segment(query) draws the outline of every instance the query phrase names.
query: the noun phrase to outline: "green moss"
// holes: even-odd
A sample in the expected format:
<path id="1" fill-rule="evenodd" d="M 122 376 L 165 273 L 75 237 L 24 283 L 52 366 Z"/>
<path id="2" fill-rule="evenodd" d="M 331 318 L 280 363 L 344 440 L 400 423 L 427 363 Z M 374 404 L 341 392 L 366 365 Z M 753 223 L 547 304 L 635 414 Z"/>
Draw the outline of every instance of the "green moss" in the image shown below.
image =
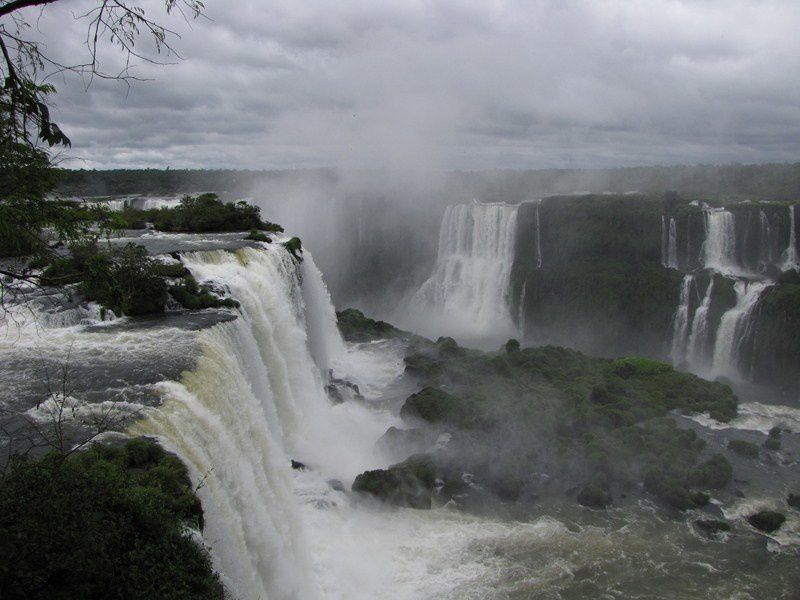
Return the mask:
<path id="1" fill-rule="evenodd" d="M 17 462 L 0 480 L 0 556 L 14 556 L 14 561 L 0 561 L 0 587 L 5 598 L 105 598 L 111 589 L 118 598 L 223 599 L 223 589 L 206 552 L 191 539 L 184 527 L 202 525 L 202 510 L 182 463 L 150 442 L 135 439 L 122 448 L 98 446 L 66 458 L 62 455 L 51 454 L 36 462 Z"/>
<path id="2" fill-rule="evenodd" d="M 365 342 L 380 339 L 384 339 L 409 335 L 402 331 L 383 321 L 377 321 L 367 317 L 359 310 L 353 308 L 349 308 L 336 313 L 339 330 L 342 334 L 345 340 L 353 342 Z"/>

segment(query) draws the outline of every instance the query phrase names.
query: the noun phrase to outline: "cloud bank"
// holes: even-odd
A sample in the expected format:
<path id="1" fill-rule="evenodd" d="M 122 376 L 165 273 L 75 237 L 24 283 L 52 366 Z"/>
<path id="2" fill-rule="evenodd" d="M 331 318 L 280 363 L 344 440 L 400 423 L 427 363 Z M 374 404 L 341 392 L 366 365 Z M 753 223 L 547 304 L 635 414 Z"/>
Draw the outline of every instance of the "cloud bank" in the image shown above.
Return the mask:
<path id="1" fill-rule="evenodd" d="M 465 1 L 443 0 L 237 1 L 207 0 L 207 17 L 187 24 L 176 18 L 164 19 L 161 1 L 147 0 L 140 4 L 183 36 L 175 44 L 185 59 L 168 67 L 139 63 L 136 74 L 147 79 L 127 86 L 96 79 L 88 89 L 76 78 L 58 78 L 57 116 L 74 143 L 67 166 L 91 168 L 133 167 L 286 168 L 325 166 L 360 168 L 448 169 L 595 167 L 655 164 L 800 161 L 800 84 L 800 4 L 794 0 L 595 0 Z M 46 7 L 37 24 L 50 53 L 64 59 L 83 57 L 86 23 L 72 18 L 94 3 L 78 0 Z M 120 54 L 106 47 L 102 59 L 109 70 L 119 66 Z"/>

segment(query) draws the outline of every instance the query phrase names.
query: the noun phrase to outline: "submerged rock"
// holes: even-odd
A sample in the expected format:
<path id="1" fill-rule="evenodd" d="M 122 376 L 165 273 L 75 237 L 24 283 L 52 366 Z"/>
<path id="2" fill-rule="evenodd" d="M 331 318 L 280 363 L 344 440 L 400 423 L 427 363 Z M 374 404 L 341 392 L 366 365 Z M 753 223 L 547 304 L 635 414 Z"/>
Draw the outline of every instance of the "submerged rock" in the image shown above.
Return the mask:
<path id="1" fill-rule="evenodd" d="M 771 533 L 780 528 L 786 519 L 784 514 L 774 511 L 764 510 L 749 516 L 747 520 L 754 528 L 766 533 Z"/>

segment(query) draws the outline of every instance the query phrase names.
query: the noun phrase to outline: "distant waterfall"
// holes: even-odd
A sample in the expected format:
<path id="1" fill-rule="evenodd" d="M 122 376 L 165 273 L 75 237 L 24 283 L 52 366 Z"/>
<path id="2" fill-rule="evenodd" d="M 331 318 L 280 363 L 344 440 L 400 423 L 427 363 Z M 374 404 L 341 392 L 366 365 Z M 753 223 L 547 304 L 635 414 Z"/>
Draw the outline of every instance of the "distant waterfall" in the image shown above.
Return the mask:
<path id="1" fill-rule="evenodd" d="M 800 268 L 800 263 L 798 255 L 795 213 L 795 206 L 791 205 L 789 208 L 789 220 L 790 224 L 789 239 L 788 245 L 783 255 L 783 268 L 784 270 L 796 268 Z"/>
<path id="2" fill-rule="evenodd" d="M 747 329 L 754 309 L 762 292 L 767 288 L 769 284 L 762 282 L 737 281 L 734 287 L 737 297 L 736 305 L 724 314 L 718 329 L 716 338 L 711 373 L 715 375 L 739 376 L 738 369 L 741 346 L 746 338 Z"/>
<path id="3" fill-rule="evenodd" d="M 760 225 L 759 232 L 759 264 L 762 268 L 773 263 L 772 235 L 772 231 L 768 216 L 763 210 L 759 210 L 759 221 Z"/>
<path id="4" fill-rule="evenodd" d="M 662 265 L 668 268 L 678 269 L 677 239 L 677 228 L 676 219 L 672 216 L 667 220 L 667 216 L 662 216 Z"/>
<path id="5" fill-rule="evenodd" d="M 500 337 L 514 335 L 516 331 L 510 314 L 508 301 L 511 269 L 514 257 L 517 217 L 517 206 L 501 204 L 474 204 L 449 205 L 445 212 L 441 226 L 437 261 L 432 276 L 419 288 L 411 302 L 418 319 L 427 319 L 421 326 L 424 332 L 433 335 L 450 334 L 481 337 L 486 336 Z"/>
<path id="6" fill-rule="evenodd" d="M 670 356 L 673 362 L 677 364 L 683 359 L 686 353 L 688 340 L 687 338 L 689 322 L 689 313 L 691 297 L 691 293 L 694 285 L 694 275 L 689 274 L 684 276 L 681 286 L 679 304 L 673 317 L 672 324 L 672 340 Z"/>
<path id="7" fill-rule="evenodd" d="M 714 284 L 713 276 L 710 280 L 702 302 L 695 312 L 692 322 L 691 330 L 687 344 L 687 360 L 694 365 L 705 360 L 705 350 L 708 340 L 709 333 L 708 314 L 710 308 Z"/>
<path id="8" fill-rule="evenodd" d="M 707 209 L 705 215 L 706 239 L 703 246 L 704 267 L 728 274 L 736 269 L 736 242 L 735 219 L 733 213 L 720 209 Z"/>
<path id="9" fill-rule="evenodd" d="M 535 214 L 536 252 L 536 268 L 542 268 L 543 262 L 541 243 L 541 226 L 540 215 L 541 199 L 536 204 Z"/>
<path id="10" fill-rule="evenodd" d="M 308 251 L 301 266 L 278 243 L 262 250 L 247 248 L 232 252 L 219 250 L 186 254 L 183 260 L 196 278 L 226 286 L 241 305 L 239 318 L 199 332 L 202 354 L 193 371 L 184 373 L 181 382 L 163 382 L 160 387 L 164 404 L 132 427 L 132 433 L 158 436 L 187 462 L 207 516 L 204 537 L 211 546 L 215 567 L 220 570 L 234 597 L 247 600 L 266 599 L 313 598 L 322 597 L 309 550 L 309 539 L 295 491 L 289 460 L 298 457 L 326 476 L 346 481 L 365 468 L 374 468 L 373 443 L 386 428 L 385 423 L 372 423 L 362 406 L 332 405 L 325 396 L 320 369 L 336 368 L 343 359 L 344 345 L 338 333 L 328 295 Z M 353 414 L 362 415 L 355 426 Z"/>

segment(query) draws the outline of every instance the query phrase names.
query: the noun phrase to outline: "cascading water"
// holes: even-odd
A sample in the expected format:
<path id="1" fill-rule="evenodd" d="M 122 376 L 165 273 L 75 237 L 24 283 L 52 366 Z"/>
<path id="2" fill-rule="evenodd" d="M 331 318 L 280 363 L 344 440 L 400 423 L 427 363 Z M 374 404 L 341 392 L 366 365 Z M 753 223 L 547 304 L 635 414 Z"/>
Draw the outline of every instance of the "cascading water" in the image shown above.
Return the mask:
<path id="1" fill-rule="evenodd" d="M 411 302 L 417 329 L 429 334 L 454 334 L 459 336 L 498 339 L 514 335 L 516 331 L 509 310 L 508 298 L 511 269 L 514 257 L 518 206 L 513 205 L 472 203 L 448 206 L 445 212 L 440 232 L 438 258 L 432 275 L 417 291 Z"/>
<path id="2" fill-rule="evenodd" d="M 795 211 L 795 206 L 791 205 L 789 208 L 789 218 L 790 226 L 788 246 L 787 247 L 783 254 L 783 270 L 800 268 L 800 257 L 798 256 Z"/>
<path id="3" fill-rule="evenodd" d="M 750 324 L 750 318 L 761 294 L 770 284 L 763 282 L 757 282 L 737 281 L 734 286 L 737 298 L 736 305 L 725 313 L 722 318 L 717 333 L 714 350 L 711 371 L 712 376 L 725 375 L 731 377 L 737 377 L 739 373 L 740 352 L 742 344 L 746 337 L 746 331 Z"/>
<path id="4" fill-rule="evenodd" d="M 730 273 L 737 270 L 736 259 L 736 242 L 735 219 L 733 213 L 722 209 L 706 209 L 705 214 L 706 239 L 703 246 L 704 267 L 723 273 Z"/>
<path id="5" fill-rule="evenodd" d="M 675 218 L 671 216 L 668 221 L 666 216 L 662 216 L 662 265 L 668 268 L 678 269 L 677 244 L 677 226 Z"/>
<path id="6" fill-rule="evenodd" d="M 705 360 L 705 349 L 707 344 L 709 332 L 708 315 L 711 303 L 714 285 L 713 276 L 710 280 L 702 302 L 695 312 L 692 322 L 691 331 L 687 343 L 687 359 L 691 364 L 696 365 Z"/>
<path id="7" fill-rule="evenodd" d="M 542 252 L 541 245 L 541 224 L 540 215 L 541 199 L 536 204 L 535 216 L 536 238 L 536 266 L 538 269 L 542 268 L 543 262 Z"/>
<path id="8" fill-rule="evenodd" d="M 689 313 L 692 289 L 694 282 L 694 275 L 689 274 L 684 276 L 682 281 L 678 306 L 672 320 L 672 340 L 670 356 L 674 363 L 677 364 L 685 357 L 688 341 L 687 337 L 689 322 Z"/>
<path id="9" fill-rule="evenodd" d="M 184 373 L 181 383 L 166 382 L 159 385 L 164 404 L 131 428 L 133 433 L 156 435 L 185 460 L 195 480 L 202 483 L 199 492 L 207 516 L 204 537 L 211 546 L 214 562 L 236 598 L 312 598 L 320 596 L 320 583 L 315 580 L 304 519 L 290 467 L 290 458 L 299 458 L 327 477 L 349 482 L 358 472 L 381 465 L 373 444 L 394 420 L 389 414 L 351 402 L 335 406 L 325 397 L 320 369 L 336 369 L 348 362 L 325 287 L 308 252 L 301 266 L 278 244 L 263 250 L 246 248 L 233 252 L 219 250 L 189 253 L 182 259 L 197 279 L 226 286 L 241 304 L 239 319 L 203 330 L 198 337 L 203 352 L 193 371 Z"/>
<path id="10" fill-rule="evenodd" d="M 769 219 L 764 210 L 759 211 L 760 234 L 759 253 L 759 264 L 762 269 L 768 265 L 773 264 L 772 234 Z"/>

